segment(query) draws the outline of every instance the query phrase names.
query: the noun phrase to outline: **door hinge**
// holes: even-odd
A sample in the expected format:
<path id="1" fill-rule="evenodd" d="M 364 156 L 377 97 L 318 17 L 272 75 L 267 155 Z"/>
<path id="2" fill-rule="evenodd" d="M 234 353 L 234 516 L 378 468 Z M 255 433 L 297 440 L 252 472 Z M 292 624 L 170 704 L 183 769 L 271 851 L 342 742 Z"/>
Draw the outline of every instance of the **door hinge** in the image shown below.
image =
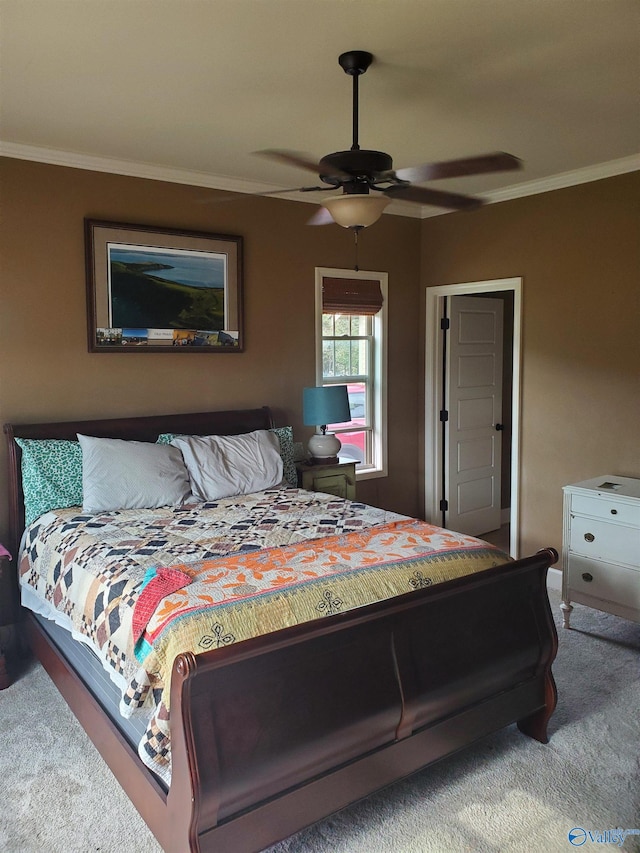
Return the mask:
<path id="1" fill-rule="evenodd" d="M 442 317 L 440 323 L 440 328 L 444 331 L 449 330 L 450 326 L 450 319 L 446 317 Z"/>
<path id="2" fill-rule="evenodd" d="M 448 511 L 448 502 L 445 498 L 440 501 L 439 507 L 440 511 Z"/>
<path id="3" fill-rule="evenodd" d="M 439 415 L 440 422 L 444 422 L 443 423 L 448 421 L 448 411 L 446 410 L 441 410 L 439 414 Z"/>

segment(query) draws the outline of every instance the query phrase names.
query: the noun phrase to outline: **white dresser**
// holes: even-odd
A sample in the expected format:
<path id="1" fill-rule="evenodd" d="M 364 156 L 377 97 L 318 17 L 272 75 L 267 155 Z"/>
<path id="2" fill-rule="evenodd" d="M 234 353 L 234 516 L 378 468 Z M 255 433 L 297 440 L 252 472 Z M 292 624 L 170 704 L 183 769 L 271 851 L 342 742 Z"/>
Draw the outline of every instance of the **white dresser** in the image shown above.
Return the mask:
<path id="1" fill-rule="evenodd" d="M 564 487 L 563 538 L 562 566 L 563 570 L 562 604 L 564 627 L 570 628 L 571 601 L 640 622 L 640 479 L 606 475 Z"/>

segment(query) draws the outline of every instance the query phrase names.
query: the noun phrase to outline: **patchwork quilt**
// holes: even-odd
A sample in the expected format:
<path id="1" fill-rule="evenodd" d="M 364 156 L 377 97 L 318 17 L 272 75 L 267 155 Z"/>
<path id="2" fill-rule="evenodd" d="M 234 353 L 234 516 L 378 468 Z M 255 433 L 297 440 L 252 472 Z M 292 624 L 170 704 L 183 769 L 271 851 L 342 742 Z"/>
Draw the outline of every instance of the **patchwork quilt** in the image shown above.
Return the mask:
<path id="1" fill-rule="evenodd" d="M 171 772 L 169 687 L 173 661 L 178 653 L 189 650 L 197 654 L 297 624 L 339 613 L 507 562 L 508 556 L 483 541 L 359 503 L 292 488 L 277 488 L 245 496 L 189 506 L 88 515 L 75 508 L 54 511 L 40 517 L 27 532 L 20 565 L 21 581 L 70 620 L 74 628 L 87 639 L 122 689 L 121 714 L 145 714 L 149 726 L 138 748 L 141 760 L 169 785 Z"/>

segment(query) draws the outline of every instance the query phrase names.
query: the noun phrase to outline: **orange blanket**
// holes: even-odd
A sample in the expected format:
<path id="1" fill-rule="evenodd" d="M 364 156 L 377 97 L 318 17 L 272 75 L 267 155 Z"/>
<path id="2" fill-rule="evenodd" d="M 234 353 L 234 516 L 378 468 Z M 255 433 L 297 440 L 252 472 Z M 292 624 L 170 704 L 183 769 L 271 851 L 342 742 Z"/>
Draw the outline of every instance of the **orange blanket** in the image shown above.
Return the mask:
<path id="1" fill-rule="evenodd" d="M 178 653 L 188 650 L 197 653 L 275 631 L 281 628 L 332 615 L 505 563 L 509 558 L 496 548 L 476 539 L 411 519 L 381 525 L 359 532 L 310 540 L 298 544 L 171 566 L 191 579 L 191 583 L 165 596 L 151 616 L 134 650 L 142 666 L 133 683 L 128 700 L 141 703 L 149 690 L 162 695 L 140 754 L 145 761 L 167 781 L 169 770 L 169 681 L 173 661 Z"/>

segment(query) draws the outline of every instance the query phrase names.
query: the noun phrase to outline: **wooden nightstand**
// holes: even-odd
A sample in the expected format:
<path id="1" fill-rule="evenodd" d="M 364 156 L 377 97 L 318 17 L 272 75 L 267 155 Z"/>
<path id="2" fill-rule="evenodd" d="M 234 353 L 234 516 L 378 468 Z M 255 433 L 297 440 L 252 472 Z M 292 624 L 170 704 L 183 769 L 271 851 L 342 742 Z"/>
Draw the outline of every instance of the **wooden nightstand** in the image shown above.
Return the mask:
<path id="1" fill-rule="evenodd" d="M 311 464 L 305 461 L 296 464 L 298 476 L 298 487 L 308 490 L 327 493 L 351 500 L 356 500 L 356 463 L 349 460 L 340 460 L 336 463 L 330 464 Z"/>

